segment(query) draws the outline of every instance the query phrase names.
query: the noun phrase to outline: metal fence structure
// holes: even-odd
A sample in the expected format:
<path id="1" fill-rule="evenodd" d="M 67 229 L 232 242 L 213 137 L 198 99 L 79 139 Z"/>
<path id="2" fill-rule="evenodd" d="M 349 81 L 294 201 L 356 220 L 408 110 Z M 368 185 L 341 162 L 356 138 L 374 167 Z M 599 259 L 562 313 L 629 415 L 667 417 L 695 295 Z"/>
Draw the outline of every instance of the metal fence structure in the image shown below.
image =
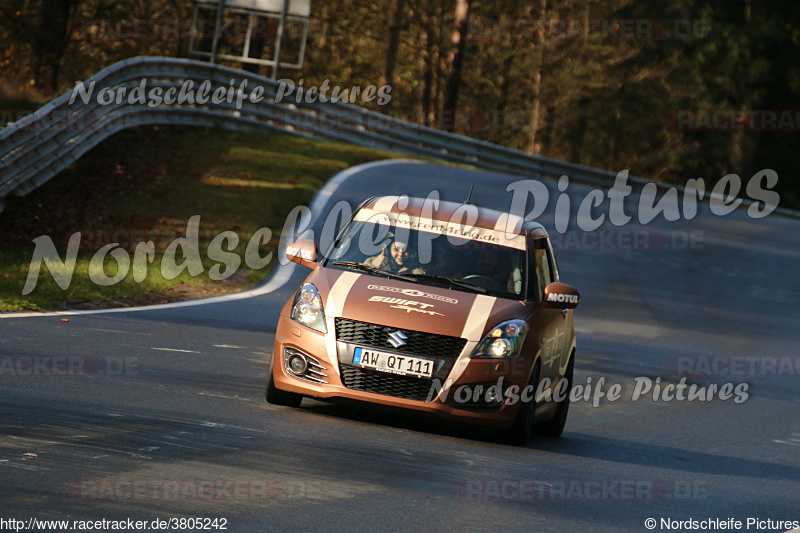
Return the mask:
<path id="1" fill-rule="evenodd" d="M 34 113 L 0 130 L 0 210 L 7 195 L 22 196 L 49 180 L 105 139 L 120 131 L 134 126 L 165 124 L 205 126 L 287 133 L 315 139 L 327 139 L 498 171 L 532 177 L 569 175 L 571 180 L 609 188 L 616 177 L 615 173 L 535 155 L 404 121 L 345 102 L 307 102 L 302 89 L 293 89 L 279 103 L 275 102 L 281 83 L 240 70 L 194 60 L 160 57 L 135 57 L 114 64 L 84 83 L 85 94 L 71 100 L 73 91 L 63 94 Z M 151 98 L 129 102 L 128 97 L 144 80 L 147 92 L 160 87 L 163 95 L 172 88 L 176 102 L 160 104 Z M 200 87 L 205 81 L 208 87 L 207 96 L 219 91 L 226 96 L 222 101 L 199 103 Z M 257 86 L 263 88 L 262 100 L 249 97 Z M 178 101 L 182 87 L 186 96 L 191 92 L 195 98 Z M 629 177 L 631 183 L 646 184 L 644 179 Z M 99 94 L 105 88 L 111 89 L 102 99 Z M 96 85 L 87 99 L 91 82 Z M 187 92 L 188 82 L 194 84 Z"/>

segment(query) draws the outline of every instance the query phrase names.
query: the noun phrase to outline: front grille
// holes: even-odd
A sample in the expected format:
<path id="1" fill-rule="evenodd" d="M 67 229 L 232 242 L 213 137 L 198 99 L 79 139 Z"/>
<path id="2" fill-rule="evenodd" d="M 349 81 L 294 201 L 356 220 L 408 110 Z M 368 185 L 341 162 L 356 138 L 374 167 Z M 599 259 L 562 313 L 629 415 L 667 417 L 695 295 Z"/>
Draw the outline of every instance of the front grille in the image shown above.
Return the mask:
<path id="1" fill-rule="evenodd" d="M 432 380 L 421 378 L 410 377 L 388 374 L 346 365 L 340 365 L 343 384 L 350 389 L 420 401 L 426 401 L 431 390 Z"/>
<path id="2" fill-rule="evenodd" d="M 363 322 L 337 317 L 335 321 L 336 335 L 338 341 L 411 354 L 439 357 L 457 357 L 466 344 L 466 339 L 415 331 L 393 327 Z M 389 343 L 389 335 L 400 329 L 408 336 L 405 345 L 396 347 Z"/>

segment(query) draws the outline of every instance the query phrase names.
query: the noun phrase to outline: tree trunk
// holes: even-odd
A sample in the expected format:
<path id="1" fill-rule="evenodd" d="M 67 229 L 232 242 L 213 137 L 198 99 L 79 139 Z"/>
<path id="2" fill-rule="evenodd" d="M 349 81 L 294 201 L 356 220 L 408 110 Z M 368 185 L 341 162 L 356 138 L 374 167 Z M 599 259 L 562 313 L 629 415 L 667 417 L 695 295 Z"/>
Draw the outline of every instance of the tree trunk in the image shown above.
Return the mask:
<path id="1" fill-rule="evenodd" d="M 583 162 L 583 150 L 585 135 L 588 124 L 587 109 L 590 103 L 589 98 L 585 96 L 581 96 L 578 101 L 577 105 L 579 112 L 579 117 L 576 125 L 573 131 L 572 141 L 571 162 L 579 164 Z"/>
<path id="2" fill-rule="evenodd" d="M 438 113 L 441 108 L 443 65 L 445 58 L 443 57 L 442 36 L 442 27 L 434 23 L 432 33 L 434 38 L 433 61 L 433 73 L 432 88 L 433 98 L 430 117 L 431 125 L 436 128 L 441 128 L 441 117 Z M 436 7 L 433 21 L 439 21 L 443 20 L 444 14 L 444 5 L 440 2 L 435 2 Z"/>
<path id="3" fill-rule="evenodd" d="M 433 42 L 435 38 L 432 22 L 434 15 L 432 8 L 434 3 L 430 0 L 425 0 L 423 9 L 421 11 L 420 54 L 418 65 L 422 87 L 420 95 L 420 103 L 421 123 L 426 126 L 430 126 L 433 112 L 432 105 L 433 75 L 433 70 L 432 61 L 434 61 L 433 48 Z"/>
<path id="4" fill-rule="evenodd" d="M 35 57 L 34 68 L 34 74 L 37 85 L 44 90 L 54 92 L 58 91 L 58 78 L 61 60 L 66 50 L 68 39 L 67 32 L 71 0 L 43 0 L 39 13 L 33 47 Z"/>
<path id="5" fill-rule="evenodd" d="M 573 133 L 572 146 L 572 162 L 582 164 L 584 157 L 584 145 L 585 135 L 588 124 L 588 108 L 590 104 L 590 100 L 587 95 L 583 94 L 578 98 L 577 107 L 579 112 L 579 116 L 576 127 Z M 587 40 L 580 40 L 579 46 L 581 58 L 589 58 L 586 51 L 587 45 Z M 589 19 L 589 7 L 586 3 L 582 22 L 584 27 L 588 27 Z M 587 91 L 584 87 L 580 92 Z"/>
<path id="6" fill-rule="evenodd" d="M 451 40 L 451 50 L 448 56 L 448 76 L 445 91 L 445 97 L 443 109 L 446 130 L 453 132 L 455 127 L 455 114 L 457 110 L 457 103 L 458 93 L 461 81 L 461 75 L 468 28 L 468 19 L 471 0 L 456 0 L 455 18 Z"/>
<path id="7" fill-rule="evenodd" d="M 393 79 L 393 75 L 396 63 L 400 32 L 402 24 L 403 11 L 405 0 L 392 0 L 389 27 L 389 38 L 386 46 L 384 63 L 383 68 L 378 81 L 378 87 L 387 86 L 391 86 Z M 379 106 L 380 110 L 384 112 L 388 109 L 389 101 Z"/>
<path id="8" fill-rule="evenodd" d="M 274 41 L 276 31 L 275 24 L 275 19 L 271 19 L 266 17 L 256 17 L 253 27 L 254 36 L 251 38 L 248 53 L 248 58 L 262 59 L 263 53 L 268 36 L 272 36 Z M 262 65 L 253 63 L 245 63 L 243 67 L 244 70 L 258 75 Z"/>
<path id="9" fill-rule="evenodd" d="M 538 133 L 541 127 L 541 87 L 544 53 L 545 37 L 543 31 L 536 31 L 535 49 L 535 56 L 536 60 L 535 71 L 533 75 L 532 98 L 533 102 L 532 106 L 530 126 L 530 132 L 528 144 L 528 152 L 534 154 L 540 154 L 543 148 L 541 140 L 537 138 Z M 546 0 L 540 0 L 539 5 L 539 14 L 538 19 L 545 22 L 547 4 L 546 6 Z"/>

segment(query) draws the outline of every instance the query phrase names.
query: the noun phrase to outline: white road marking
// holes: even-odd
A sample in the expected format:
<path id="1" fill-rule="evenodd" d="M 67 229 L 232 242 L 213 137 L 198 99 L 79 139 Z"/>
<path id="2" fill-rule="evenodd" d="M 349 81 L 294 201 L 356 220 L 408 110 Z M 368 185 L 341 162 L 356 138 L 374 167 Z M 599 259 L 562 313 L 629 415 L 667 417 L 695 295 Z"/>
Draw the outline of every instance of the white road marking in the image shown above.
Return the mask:
<path id="1" fill-rule="evenodd" d="M 201 352 L 190 350 L 169 348 L 155 347 L 150 348 L 154 350 L 165 351 L 175 352 L 188 353 L 201 353 Z"/>
<path id="2" fill-rule="evenodd" d="M 2 463 L 2 466 L 17 468 L 34 471 L 41 471 L 43 470 L 48 471 L 52 469 L 47 468 L 27 465 L 8 462 L 6 463 Z"/>
<path id="3" fill-rule="evenodd" d="M 157 417 L 132 413 L 123 415 L 119 413 L 108 412 L 104 415 L 114 417 L 124 417 L 139 418 L 147 420 L 154 420 L 193 425 L 207 427 L 219 427 L 243 430 L 245 431 L 259 433 L 266 433 L 266 430 L 224 424 L 220 424 L 208 421 L 178 417 Z M 192 434 L 187 432 L 179 432 L 183 434 Z"/>
<path id="4" fill-rule="evenodd" d="M 587 329 L 591 332 L 612 332 L 616 335 L 646 339 L 654 339 L 658 337 L 673 334 L 679 335 L 685 332 L 676 328 L 671 328 L 651 323 L 601 319 L 586 318 L 582 318 L 581 322 L 584 326 L 575 330 L 580 332 L 580 329 Z"/>
<path id="5" fill-rule="evenodd" d="M 197 306 L 246 299 L 274 292 L 288 282 L 295 270 L 296 264 L 291 262 L 284 265 L 277 265 L 271 276 L 266 284 L 241 292 L 203 299 L 144 306 L 94 310 L 79 310 L 61 311 L 41 313 L 37 312 L 22 312 L 0 313 L 0 319 L 7 318 L 20 318 L 66 316 L 118 313 L 125 313 Z M 331 198 L 342 184 L 352 176 L 367 169 L 399 163 L 409 163 L 422 164 L 422 161 L 403 159 L 393 159 L 366 163 L 349 168 L 337 174 L 323 186 L 314 198 L 310 207 L 313 218 L 322 215 L 322 209 L 329 198 Z"/>
<path id="6" fill-rule="evenodd" d="M 94 449 L 127 455 L 139 459 L 151 459 L 151 457 L 138 454 L 120 449 L 92 445 L 81 443 L 76 443 L 61 441 L 50 440 L 39 438 L 20 436 L 8 436 L 8 438 L 19 440 L 26 440 L 40 443 L 56 445 L 73 446 L 81 448 L 85 448 Z"/>
<path id="7" fill-rule="evenodd" d="M 198 392 L 197 395 L 206 396 L 225 399 L 229 399 L 243 401 L 251 402 L 254 400 L 251 398 L 246 398 L 235 396 L 230 396 L 218 394 L 209 393 L 205 392 Z"/>
<path id="8" fill-rule="evenodd" d="M 220 348 L 239 349 L 243 349 L 243 347 L 232 345 L 227 345 L 223 344 L 217 345 L 216 344 L 212 346 L 215 347 Z"/>

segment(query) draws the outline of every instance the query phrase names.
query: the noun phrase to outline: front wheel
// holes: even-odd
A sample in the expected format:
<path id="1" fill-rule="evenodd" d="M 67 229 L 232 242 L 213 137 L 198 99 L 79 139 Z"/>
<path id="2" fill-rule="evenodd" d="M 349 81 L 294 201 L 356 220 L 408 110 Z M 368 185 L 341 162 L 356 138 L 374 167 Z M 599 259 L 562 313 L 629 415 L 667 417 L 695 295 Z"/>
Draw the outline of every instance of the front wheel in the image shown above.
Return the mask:
<path id="1" fill-rule="evenodd" d="M 266 401 L 271 404 L 292 407 L 299 407 L 301 404 L 303 396 L 299 394 L 281 390 L 276 387 L 273 378 L 273 365 L 275 356 L 273 354 L 273 361 L 270 365 L 266 386 L 266 394 L 265 392 Z"/>
<path id="2" fill-rule="evenodd" d="M 574 365 L 574 352 L 568 363 L 564 378 L 567 382 L 566 392 L 566 396 L 559 401 L 556 410 L 555 416 L 551 419 L 538 425 L 536 429 L 537 433 L 543 436 L 555 438 L 560 436 L 563 432 L 567 418 L 570 404 L 569 398 L 573 383 Z"/>
<path id="3" fill-rule="evenodd" d="M 538 363 L 533 372 L 528 386 L 531 391 L 529 402 L 522 400 L 522 395 L 520 395 L 520 408 L 516 418 L 512 426 L 507 430 L 506 439 L 510 444 L 524 446 L 533 437 L 536 406 L 536 391 L 539 384 L 540 368 Z"/>

